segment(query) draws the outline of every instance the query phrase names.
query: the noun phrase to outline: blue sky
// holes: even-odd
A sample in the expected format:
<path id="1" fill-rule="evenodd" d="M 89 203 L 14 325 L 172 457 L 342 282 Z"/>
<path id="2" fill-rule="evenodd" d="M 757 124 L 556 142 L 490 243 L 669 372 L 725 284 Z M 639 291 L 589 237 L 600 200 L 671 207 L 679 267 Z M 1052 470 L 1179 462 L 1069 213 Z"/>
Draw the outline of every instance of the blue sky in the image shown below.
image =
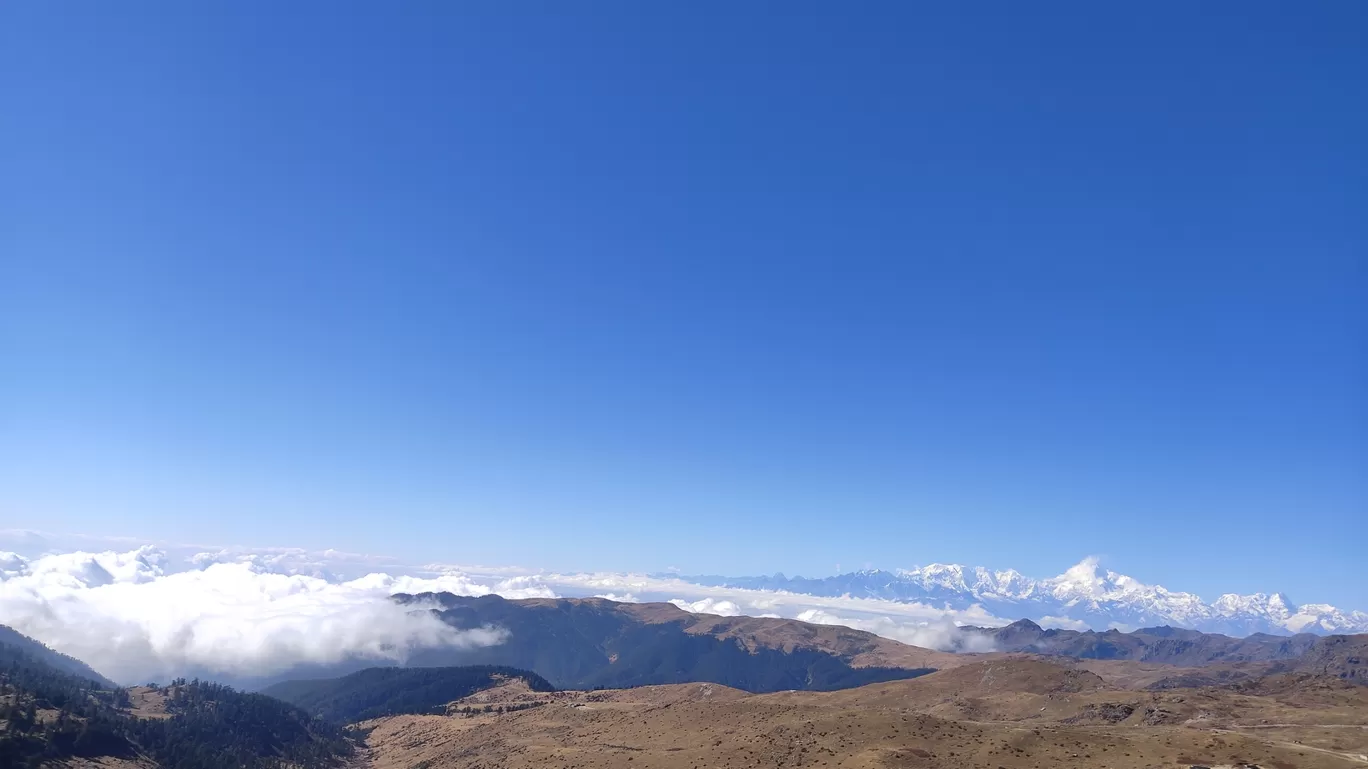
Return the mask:
<path id="1" fill-rule="evenodd" d="M 0 13 L 0 168 L 0 515 L 7 526 L 190 542 L 331 547 L 418 559 L 572 568 L 804 573 L 956 560 L 1050 576 L 1089 553 L 1133 577 L 1203 594 L 1285 589 L 1294 599 L 1368 608 L 1361 533 L 1368 511 L 1368 319 L 1365 7 L 1359 3 L 1012 4 L 930 9 L 883 4 L 407 4 L 106 3 L 73 15 L 52 4 L 8 4 Z"/>

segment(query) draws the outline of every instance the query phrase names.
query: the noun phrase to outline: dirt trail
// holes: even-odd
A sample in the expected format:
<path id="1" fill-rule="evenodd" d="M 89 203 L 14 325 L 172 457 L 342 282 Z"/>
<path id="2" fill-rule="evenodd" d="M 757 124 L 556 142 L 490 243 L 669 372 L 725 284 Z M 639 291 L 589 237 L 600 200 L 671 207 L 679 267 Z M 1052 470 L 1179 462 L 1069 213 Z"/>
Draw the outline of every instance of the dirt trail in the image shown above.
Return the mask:
<path id="1" fill-rule="evenodd" d="M 1352 724 L 1305 724 L 1283 723 L 1276 723 L 1272 724 L 1262 724 L 1234 725 L 1228 728 L 1235 729 L 1261 729 L 1284 728 L 1308 728 L 1351 729 L 1368 730 L 1368 725 Z"/>
<path id="2" fill-rule="evenodd" d="M 1368 764 L 1368 754 L 1343 752 L 1296 742 L 1277 740 L 1269 740 L 1268 744 L 1298 751 L 1310 751 L 1343 759 L 1358 764 Z M 1228 729 L 1215 729 L 1209 730 L 1215 733 L 1234 734 L 1242 729 L 1257 728 L 1272 728 L 1278 725 L 1253 725 Z M 1348 725 L 1326 725 L 1332 728 L 1355 728 L 1364 729 L 1368 726 Z"/>

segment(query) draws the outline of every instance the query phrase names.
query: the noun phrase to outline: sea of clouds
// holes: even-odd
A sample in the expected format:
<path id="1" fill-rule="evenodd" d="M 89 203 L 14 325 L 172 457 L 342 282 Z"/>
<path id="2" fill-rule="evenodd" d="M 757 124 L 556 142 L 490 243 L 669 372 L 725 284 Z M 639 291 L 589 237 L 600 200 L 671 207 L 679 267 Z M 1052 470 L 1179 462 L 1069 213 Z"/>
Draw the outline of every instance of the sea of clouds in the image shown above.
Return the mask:
<path id="1" fill-rule="evenodd" d="M 704 586 L 675 578 L 617 573 L 560 574 L 510 567 L 406 566 L 390 559 L 328 551 L 199 548 L 164 544 L 56 551 L 53 542 L 27 533 L 0 532 L 0 547 L 16 542 L 29 552 L 0 551 L 0 622 L 81 660 L 120 683 L 138 683 L 188 674 L 258 679 L 311 665 L 327 665 L 355 659 L 402 663 L 415 649 L 436 647 L 467 648 L 502 643 L 508 631 L 497 627 L 456 630 L 429 614 L 391 601 L 391 595 L 448 592 L 463 595 L 499 595 L 509 599 L 598 596 L 621 601 L 668 601 L 688 611 L 713 614 L 781 617 L 856 628 L 917 646 L 948 649 L 965 640 L 955 632 L 958 625 L 1002 625 L 1008 622 L 976 607 L 959 611 L 913 603 Z"/>

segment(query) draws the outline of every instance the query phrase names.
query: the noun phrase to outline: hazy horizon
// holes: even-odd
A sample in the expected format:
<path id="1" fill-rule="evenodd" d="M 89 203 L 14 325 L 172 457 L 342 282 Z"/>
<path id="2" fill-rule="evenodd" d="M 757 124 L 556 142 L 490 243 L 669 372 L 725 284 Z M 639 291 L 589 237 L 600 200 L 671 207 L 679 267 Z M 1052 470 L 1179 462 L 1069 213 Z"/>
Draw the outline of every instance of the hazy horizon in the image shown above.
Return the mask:
<path id="1" fill-rule="evenodd" d="M 147 544 L 9 530 L 0 532 L 0 622 L 92 665 L 125 684 L 194 674 L 242 684 L 272 680 L 296 670 L 327 670 L 359 660 L 402 664 L 413 650 L 497 645 L 508 640 L 499 627 L 459 631 L 387 600 L 394 594 L 450 593 L 525 598 L 600 597 L 622 602 L 668 602 L 686 611 L 729 616 L 776 617 L 863 630 L 907 644 L 941 650 L 992 650 L 990 645 L 957 632 L 960 625 L 999 627 L 1023 618 L 1062 630 L 1131 630 L 1165 624 L 1243 636 L 1252 633 L 1337 632 L 1308 623 L 1325 621 L 1327 614 L 1299 614 L 1296 606 L 1315 603 L 1312 597 L 1295 598 L 1288 618 L 1230 613 L 1210 596 L 1199 612 L 1181 592 L 1183 585 L 1151 586 L 1131 575 L 1114 577 L 1092 556 L 1058 570 L 1058 575 L 1003 575 L 1015 580 L 1046 576 L 1033 589 L 1059 595 L 1028 599 L 941 588 L 894 597 L 866 591 L 872 586 L 839 584 L 834 591 L 791 582 L 776 586 L 714 583 L 689 575 L 629 573 L 600 569 L 561 572 L 526 566 L 415 564 L 379 555 L 283 548 L 223 547 L 204 551 L 193 545 Z M 1368 632 L 1368 614 L 1340 605 L 1338 632 Z M 1173 616 L 1162 615 L 1150 603 L 1174 596 Z"/>

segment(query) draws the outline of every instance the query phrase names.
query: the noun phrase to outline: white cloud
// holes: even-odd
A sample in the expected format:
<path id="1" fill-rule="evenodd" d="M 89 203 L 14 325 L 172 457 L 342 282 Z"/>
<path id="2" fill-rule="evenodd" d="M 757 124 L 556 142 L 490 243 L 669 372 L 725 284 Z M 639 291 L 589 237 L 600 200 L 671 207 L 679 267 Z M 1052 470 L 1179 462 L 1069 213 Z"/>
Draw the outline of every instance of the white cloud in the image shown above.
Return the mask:
<path id="1" fill-rule="evenodd" d="M 859 619 L 852 619 L 817 609 L 809 609 L 800 613 L 795 619 L 816 624 L 846 626 L 919 647 L 970 652 L 985 652 L 994 650 L 991 639 L 982 636 L 961 634 L 954 623 L 947 618 L 934 621 L 910 622 L 899 622 L 887 616 Z"/>
<path id="2" fill-rule="evenodd" d="M 939 608 L 920 603 L 849 597 L 825 597 L 789 592 L 706 586 L 674 578 L 627 574 L 594 573 L 590 574 L 548 574 L 541 576 L 545 583 L 560 592 L 572 595 L 589 589 L 599 594 L 606 590 L 629 591 L 641 601 L 667 601 L 687 611 L 710 614 L 780 617 L 822 624 L 843 625 L 914 645 L 943 650 L 989 651 L 991 643 L 981 637 L 966 636 L 956 631 L 959 625 L 1000 626 L 1010 623 L 977 605 L 961 610 Z"/>
<path id="3" fill-rule="evenodd" d="M 496 594 L 510 599 L 567 596 L 599 596 L 621 602 L 667 601 L 687 611 L 732 616 L 781 617 L 861 629 L 913 645 L 953 650 L 966 640 L 955 632 L 957 624 L 1002 625 L 1007 622 L 976 606 L 961 610 L 884 600 L 704 586 L 671 577 L 613 573 L 555 574 L 518 568 L 454 567 L 411 569 L 390 559 L 358 554 L 279 548 L 207 548 L 170 545 L 117 551 L 48 553 L 26 557 L 0 551 L 0 622 L 85 661 L 123 683 L 163 679 L 188 672 L 242 678 L 271 676 L 298 665 L 334 663 L 354 658 L 401 661 L 418 647 L 494 645 L 502 640 L 501 629 L 455 630 L 428 614 L 387 600 L 392 594 L 442 592 L 474 596 Z"/>
<path id="4" fill-rule="evenodd" d="M 20 575 L 27 567 L 27 560 L 15 553 L 3 551 L 0 551 L 0 579 L 6 579 Z"/>
<path id="5" fill-rule="evenodd" d="M 192 669 L 232 675 L 266 676 L 304 663 L 332 663 L 355 657 L 401 661 L 411 649 L 438 646 L 476 646 L 500 643 L 504 632 L 496 629 L 455 630 L 429 614 L 385 600 L 390 594 L 446 591 L 474 596 L 498 591 L 501 586 L 478 585 L 459 572 L 425 578 L 376 574 L 349 581 L 332 581 L 312 575 L 273 573 L 252 557 L 225 563 L 212 558 L 192 560 L 205 568 L 171 573 L 164 554 L 151 547 L 125 553 L 71 553 L 44 556 L 31 561 L 8 554 L 0 555 L 5 575 L 0 584 L 0 621 L 84 661 L 121 682 L 160 679 Z M 510 598 L 554 595 L 546 587 L 502 585 Z"/>
<path id="6" fill-rule="evenodd" d="M 1080 632 L 1089 630 L 1090 626 L 1085 622 L 1081 620 L 1065 617 L 1049 616 L 1047 615 L 1040 618 L 1036 623 L 1043 628 L 1049 629 L 1054 628 L 1080 631 Z"/>
<path id="7" fill-rule="evenodd" d="M 705 598 L 697 601 L 689 602 L 679 599 L 670 599 L 670 603 L 688 612 L 699 614 L 710 614 L 728 617 L 739 616 L 742 612 L 735 602 L 724 600 L 719 600 L 712 598 Z"/>
<path id="8" fill-rule="evenodd" d="M 636 603 L 640 602 L 636 596 L 630 593 L 626 593 L 620 595 L 612 593 L 596 594 L 593 597 L 621 603 Z"/>
<path id="9" fill-rule="evenodd" d="M 297 548 L 221 548 L 216 550 L 191 553 L 184 560 L 200 569 L 216 563 L 246 563 L 255 565 L 266 571 L 283 574 L 300 574 L 334 580 L 363 576 L 376 571 L 401 568 L 401 564 L 396 559 L 328 550 L 313 552 Z"/>

